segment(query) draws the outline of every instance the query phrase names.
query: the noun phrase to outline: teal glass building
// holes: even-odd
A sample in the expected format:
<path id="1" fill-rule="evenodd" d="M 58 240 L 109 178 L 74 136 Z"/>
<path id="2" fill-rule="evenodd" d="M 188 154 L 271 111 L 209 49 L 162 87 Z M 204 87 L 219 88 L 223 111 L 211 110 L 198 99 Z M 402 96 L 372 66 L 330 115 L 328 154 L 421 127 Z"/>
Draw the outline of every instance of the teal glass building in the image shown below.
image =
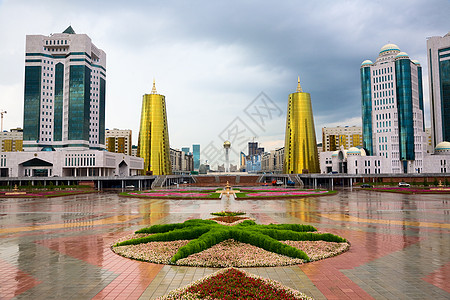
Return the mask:
<path id="1" fill-rule="evenodd" d="M 387 44 L 381 48 L 379 55 L 375 63 L 369 60 L 362 61 L 360 69 L 363 134 L 363 146 L 369 156 L 380 156 L 390 163 L 390 170 L 394 173 L 419 173 L 423 171 L 423 159 L 426 152 L 427 137 L 425 133 L 422 79 L 422 69 L 420 63 L 415 60 L 411 60 L 406 52 L 401 52 L 398 46 L 394 44 Z"/>
<path id="2" fill-rule="evenodd" d="M 450 32 L 443 36 L 444 37 L 436 36 L 427 39 L 427 55 L 429 68 L 428 72 L 429 76 L 430 106 L 432 135 L 432 144 L 433 148 L 440 143 L 444 141 L 450 141 Z"/>
<path id="3" fill-rule="evenodd" d="M 53 34 L 49 36 L 39 35 L 27 35 L 26 40 L 25 78 L 24 97 L 24 138 L 23 147 L 25 151 L 39 151 L 45 148 L 54 150 L 65 149 L 81 150 L 86 149 L 105 149 L 105 101 L 106 79 L 106 53 L 95 46 L 86 34 L 76 34 L 70 25 L 64 32 Z"/>
<path id="4" fill-rule="evenodd" d="M 200 145 L 198 144 L 193 144 L 192 149 L 193 147 L 193 153 L 194 165 L 194 169 L 197 170 L 199 169 L 200 165 Z"/>

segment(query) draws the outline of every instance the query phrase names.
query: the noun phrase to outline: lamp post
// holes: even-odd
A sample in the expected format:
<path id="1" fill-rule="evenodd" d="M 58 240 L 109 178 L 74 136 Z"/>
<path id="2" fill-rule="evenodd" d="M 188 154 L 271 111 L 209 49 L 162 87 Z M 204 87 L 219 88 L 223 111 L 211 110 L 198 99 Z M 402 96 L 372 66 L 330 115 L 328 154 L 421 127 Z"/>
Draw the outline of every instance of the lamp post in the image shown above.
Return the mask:
<path id="1" fill-rule="evenodd" d="M 3 119 L 5 113 L 6 115 L 7 111 L 5 111 L 1 110 L 0 112 L 1 116 L 1 132 L 3 132 Z"/>

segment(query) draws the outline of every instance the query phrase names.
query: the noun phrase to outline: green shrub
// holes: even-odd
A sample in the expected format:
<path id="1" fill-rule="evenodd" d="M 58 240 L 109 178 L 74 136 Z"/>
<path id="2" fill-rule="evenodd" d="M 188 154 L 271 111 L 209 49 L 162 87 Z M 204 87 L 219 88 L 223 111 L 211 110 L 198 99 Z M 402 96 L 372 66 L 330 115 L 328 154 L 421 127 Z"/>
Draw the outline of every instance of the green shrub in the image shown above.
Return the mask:
<path id="1" fill-rule="evenodd" d="M 434 186 L 438 186 L 438 182 L 437 178 L 434 178 L 433 184 Z"/>
<path id="2" fill-rule="evenodd" d="M 186 240 L 195 239 L 199 237 L 203 234 L 209 231 L 211 227 L 209 226 L 200 226 L 200 227 L 177 229 L 167 232 L 159 233 L 145 237 L 133 239 L 117 243 L 115 246 L 135 245 L 138 244 L 151 242 L 156 241 L 165 241 Z"/>
<path id="3" fill-rule="evenodd" d="M 180 229 L 186 227 L 205 225 L 218 225 L 217 223 L 211 220 L 193 219 L 180 223 L 167 224 L 159 225 L 154 225 L 150 227 L 144 228 L 137 231 L 134 233 L 162 233 L 177 229 Z"/>

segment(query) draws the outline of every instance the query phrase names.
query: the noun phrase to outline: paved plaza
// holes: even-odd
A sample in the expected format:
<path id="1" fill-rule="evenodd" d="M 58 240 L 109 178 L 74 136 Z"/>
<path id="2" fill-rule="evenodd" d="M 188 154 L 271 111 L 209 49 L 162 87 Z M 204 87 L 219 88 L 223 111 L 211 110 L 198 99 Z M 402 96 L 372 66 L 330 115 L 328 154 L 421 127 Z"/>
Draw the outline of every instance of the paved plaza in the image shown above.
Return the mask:
<path id="1" fill-rule="evenodd" d="M 351 244 L 350 251 L 332 258 L 297 266 L 257 268 L 245 268 L 248 272 L 279 281 L 316 299 L 450 299 L 450 195 L 407 195 L 354 190 L 346 190 L 330 196 L 277 200 L 155 200 L 124 198 L 112 193 L 103 193 L 53 198 L 0 199 L 0 299 L 153 299 L 213 272 L 218 269 L 161 265 L 135 261 L 114 254 L 109 247 L 115 240 L 144 226 L 180 222 L 193 218 L 210 218 L 209 213 L 226 209 L 244 211 L 259 223 L 298 223 L 315 225 L 318 229 L 345 237 Z"/>

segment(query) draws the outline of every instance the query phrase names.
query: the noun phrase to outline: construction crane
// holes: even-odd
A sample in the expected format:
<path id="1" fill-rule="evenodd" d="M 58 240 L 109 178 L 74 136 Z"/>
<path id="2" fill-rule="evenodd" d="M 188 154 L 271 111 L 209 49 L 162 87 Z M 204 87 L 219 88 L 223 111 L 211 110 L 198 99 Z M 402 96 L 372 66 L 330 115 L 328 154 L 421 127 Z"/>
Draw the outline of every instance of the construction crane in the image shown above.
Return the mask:
<path id="1" fill-rule="evenodd" d="M 3 132 L 3 122 L 4 114 L 5 114 L 8 112 L 6 111 L 1 110 L 0 112 L 1 116 L 1 132 Z"/>

